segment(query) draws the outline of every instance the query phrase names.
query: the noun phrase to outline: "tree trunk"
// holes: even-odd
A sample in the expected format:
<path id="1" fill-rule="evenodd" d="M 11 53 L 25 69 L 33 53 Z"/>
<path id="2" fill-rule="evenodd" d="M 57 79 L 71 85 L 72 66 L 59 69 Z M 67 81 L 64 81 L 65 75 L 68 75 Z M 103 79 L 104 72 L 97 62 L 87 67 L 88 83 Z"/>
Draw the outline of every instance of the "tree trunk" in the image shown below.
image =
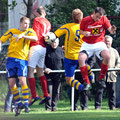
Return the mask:
<path id="1" fill-rule="evenodd" d="M 28 0 L 28 2 L 27 4 L 25 0 L 23 0 L 23 1 L 27 7 L 27 15 L 26 15 L 29 19 L 30 17 L 32 12 L 32 8 L 34 0 Z"/>

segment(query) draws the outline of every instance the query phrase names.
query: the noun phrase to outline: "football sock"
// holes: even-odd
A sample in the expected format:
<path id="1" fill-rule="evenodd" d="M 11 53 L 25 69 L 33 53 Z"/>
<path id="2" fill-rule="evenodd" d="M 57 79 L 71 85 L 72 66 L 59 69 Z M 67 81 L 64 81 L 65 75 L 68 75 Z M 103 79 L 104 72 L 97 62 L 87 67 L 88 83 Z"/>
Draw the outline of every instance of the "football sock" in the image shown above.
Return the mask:
<path id="1" fill-rule="evenodd" d="M 28 81 L 29 81 L 29 85 L 31 92 L 32 98 L 38 97 L 36 90 L 36 82 L 35 78 L 29 78 Z"/>
<path id="2" fill-rule="evenodd" d="M 87 64 L 88 76 L 90 81 L 92 81 L 94 78 L 93 72 L 92 71 L 90 65 Z"/>
<path id="3" fill-rule="evenodd" d="M 87 66 L 82 66 L 84 67 L 80 67 L 81 74 L 84 82 L 88 84 L 90 84 L 89 78 L 88 77 L 88 73 Z"/>
<path id="4" fill-rule="evenodd" d="M 69 81 L 70 86 L 71 86 L 77 89 L 78 90 L 82 91 L 84 87 L 78 80 L 72 79 Z"/>
<path id="5" fill-rule="evenodd" d="M 101 66 L 101 70 L 99 78 L 99 80 L 104 79 L 104 78 L 106 75 L 109 65 L 106 65 L 102 63 Z"/>
<path id="6" fill-rule="evenodd" d="M 22 92 L 24 103 L 25 107 L 26 106 L 30 105 L 28 104 L 29 94 L 29 90 L 27 85 L 25 85 L 20 88 L 22 88 Z"/>
<path id="7" fill-rule="evenodd" d="M 40 77 L 39 77 L 41 84 L 42 89 L 44 96 L 45 97 L 49 96 L 47 88 L 47 81 L 45 75 L 44 75 Z"/>
<path id="8" fill-rule="evenodd" d="M 15 100 L 17 105 L 22 105 L 22 100 L 21 102 L 19 91 L 16 85 L 15 87 L 11 88 L 11 91 L 13 95 L 14 99 Z"/>

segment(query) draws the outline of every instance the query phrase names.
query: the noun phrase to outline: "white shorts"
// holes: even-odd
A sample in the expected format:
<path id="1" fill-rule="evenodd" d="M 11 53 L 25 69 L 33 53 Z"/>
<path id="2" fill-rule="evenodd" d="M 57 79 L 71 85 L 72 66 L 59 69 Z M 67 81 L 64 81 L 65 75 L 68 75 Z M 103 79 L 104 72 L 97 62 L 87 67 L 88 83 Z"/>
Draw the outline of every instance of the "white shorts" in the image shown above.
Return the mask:
<path id="1" fill-rule="evenodd" d="M 28 66 L 33 67 L 31 68 L 36 68 L 36 66 L 41 67 L 39 68 L 44 68 L 44 64 L 46 52 L 46 48 L 40 45 L 35 45 L 37 46 L 32 46 L 30 49 L 29 55 Z"/>
<path id="2" fill-rule="evenodd" d="M 100 54 L 103 50 L 108 50 L 108 49 L 105 43 L 104 42 L 100 42 L 93 44 L 89 44 L 85 42 L 81 45 L 83 46 L 80 48 L 80 53 L 82 51 L 86 51 L 88 55 L 88 58 L 92 56 L 94 53 L 101 61 L 103 59 Z"/>

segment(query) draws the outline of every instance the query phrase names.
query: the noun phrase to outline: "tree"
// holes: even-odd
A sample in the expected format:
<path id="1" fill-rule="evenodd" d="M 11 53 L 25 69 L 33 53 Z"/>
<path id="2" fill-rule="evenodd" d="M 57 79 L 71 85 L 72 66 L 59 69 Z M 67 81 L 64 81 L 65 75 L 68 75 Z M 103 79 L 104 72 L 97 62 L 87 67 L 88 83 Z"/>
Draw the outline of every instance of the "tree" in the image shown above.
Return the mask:
<path id="1" fill-rule="evenodd" d="M 53 24 L 64 24 L 70 22 L 72 22 L 71 17 L 71 11 L 76 8 L 79 8 L 83 11 L 84 15 L 84 16 L 88 15 L 92 12 L 93 12 L 95 6 L 96 8 L 96 2 L 95 2 L 92 0 L 85 0 L 85 1 L 83 0 L 79 1 L 81 0 L 61 0 L 56 2 L 52 5 L 46 5 L 47 11 L 49 13 L 48 18 Z"/>
<path id="2" fill-rule="evenodd" d="M 23 1 L 27 7 L 27 15 L 26 16 L 30 18 L 32 12 L 32 8 L 34 0 L 28 0 L 28 4 L 26 1 L 27 0 L 23 0 Z"/>
<path id="3" fill-rule="evenodd" d="M 8 4 L 7 0 L 1 0 L 0 7 L 0 22 L 4 22 L 3 21 L 8 19 L 7 14 L 8 7 L 5 7 L 9 5 Z"/>

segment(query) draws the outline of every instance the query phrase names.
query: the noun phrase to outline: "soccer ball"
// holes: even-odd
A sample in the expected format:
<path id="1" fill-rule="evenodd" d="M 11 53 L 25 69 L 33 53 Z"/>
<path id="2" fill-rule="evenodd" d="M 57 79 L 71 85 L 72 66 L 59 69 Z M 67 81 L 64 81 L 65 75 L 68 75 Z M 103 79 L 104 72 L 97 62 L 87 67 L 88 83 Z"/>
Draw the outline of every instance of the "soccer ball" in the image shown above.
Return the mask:
<path id="1" fill-rule="evenodd" d="M 56 37 L 56 35 L 52 32 L 48 32 L 44 39 L 47 44 L 51 44 L 55 41 Z"/>

